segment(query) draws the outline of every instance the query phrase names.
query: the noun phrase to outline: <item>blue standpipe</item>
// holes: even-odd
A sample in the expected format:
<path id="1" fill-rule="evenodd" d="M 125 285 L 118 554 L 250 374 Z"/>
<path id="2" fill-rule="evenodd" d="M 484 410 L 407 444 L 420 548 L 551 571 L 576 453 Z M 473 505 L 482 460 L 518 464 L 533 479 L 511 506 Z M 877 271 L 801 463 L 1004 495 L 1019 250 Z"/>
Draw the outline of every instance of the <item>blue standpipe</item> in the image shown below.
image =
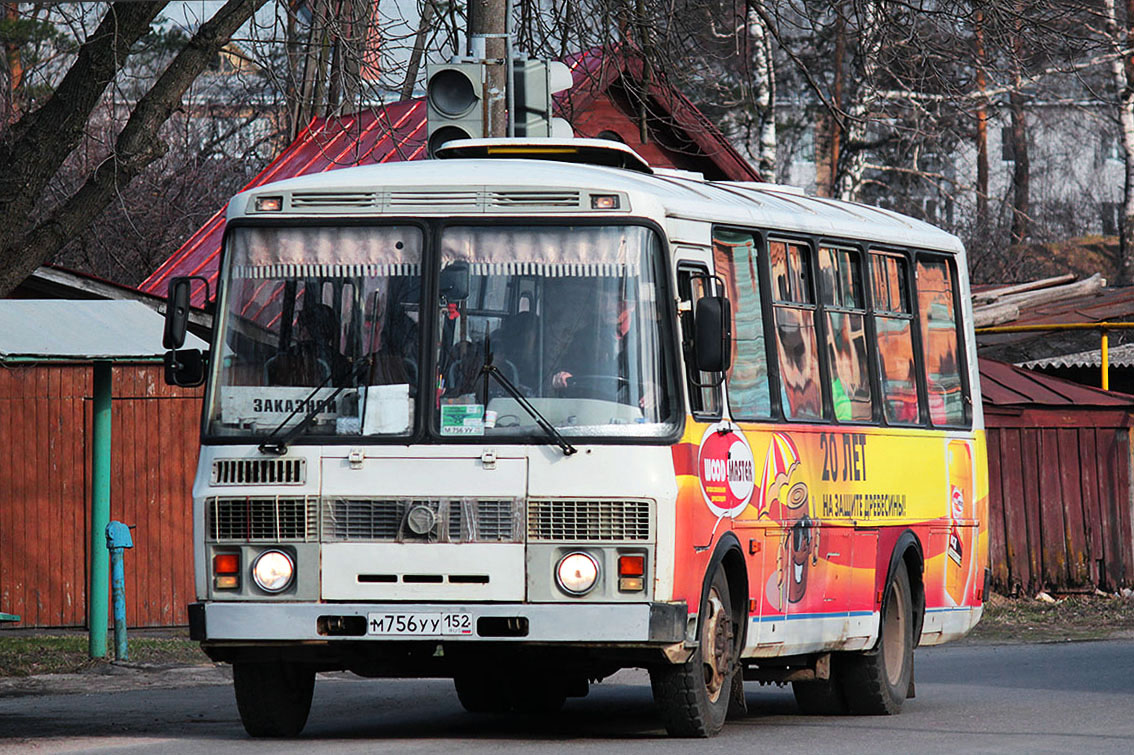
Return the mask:
<path id="1" fill-rule="evenodd" d="M 118 661 L 128 660 L 124 566 L 124 549 L 134 548 L 130 531 L 131 527 L 117 521 L 110 521 L 106 528 L 106 537 L 107 547 L 110 552 L 115 651 L 115 656 Z"/>

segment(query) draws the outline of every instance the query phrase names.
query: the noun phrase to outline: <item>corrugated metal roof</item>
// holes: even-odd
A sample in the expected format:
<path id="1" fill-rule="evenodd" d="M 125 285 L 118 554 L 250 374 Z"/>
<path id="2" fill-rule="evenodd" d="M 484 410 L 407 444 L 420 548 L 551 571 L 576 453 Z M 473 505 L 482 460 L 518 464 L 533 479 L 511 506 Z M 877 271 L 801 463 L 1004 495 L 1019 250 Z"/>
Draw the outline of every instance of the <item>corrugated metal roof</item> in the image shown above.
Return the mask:
<path id="1" fill-rule="evenodd" d="M 1029 368 L 1091 367 L 1102 369 L 1101 349 L 1094 349 L 1053 357 L 1022 362 L 1019 366 Z M 1111 367 L 1129 367 L 1134 366 L 1134 343 L 1109 347 L 1108 360 Z"/>
<path id="2" fill-rule="evenodd" d="M 986 405 L 999 406 L 1035 405 L 1069 407 L 1134 407 L 1134 396 L 1112 391 L 1105 391 L 1065 380 L 1032 372 L 1013 365 L 981 357 L 978 361 L 980 374 L 982 400 Z"/>
<path id="3" fill-rule="evenodd" d="M 270 182 L 347 167 L 424 159 L 427 130 L 425 102 L 422 98 L 388 105 L 341 117 L 313 120 L 283 152 L 245 187 L 244 191 Z M 654 87 L 650 96 L 686 133 L 725 174 L 735 180 L 759 180 L 759 176 L 692 103 L 670 87 Z M 222 207 L 174 254 L 137 287 L 142 291 L 164 296 L 170 277 L 197 275 L 207 278 L 215 296 L 218 260 L 224 233 L 226 207 Z M 563 60 L 572 70 L 574 86 L 556 97 L 557 112 L 570 121 L 584 110 L 615 81 L 622 72 L 635 66 L 632 58 L 598 47 Z M 196 285 L 193 291 L 192 304 L 200 307 L 204 301 L 205 285 Z"/>
<path id="4" fill-rule="evenodd" d="M 165 319 L 149 307 L 133 301 L 63 300 L 0 300 L 0 359 L 24 357 L 40 358 L 97 359 L 124 360 L 162 356 L 165 352 L 162 343 Z M 187 334 L 185 348 L 207 349 L 207 343 L 191 334 Z"/>

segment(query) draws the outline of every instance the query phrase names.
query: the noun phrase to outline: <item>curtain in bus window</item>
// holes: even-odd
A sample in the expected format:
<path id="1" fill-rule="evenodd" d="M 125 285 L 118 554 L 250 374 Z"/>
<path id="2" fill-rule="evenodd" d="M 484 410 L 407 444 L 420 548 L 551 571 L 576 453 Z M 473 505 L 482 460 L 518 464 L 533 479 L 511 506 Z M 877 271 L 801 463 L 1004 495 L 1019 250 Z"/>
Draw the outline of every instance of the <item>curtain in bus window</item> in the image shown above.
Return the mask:
<path id="1" fill-rule="evenodd" d="M 374 226 L 331 226 L 327 227 L 270 227 L 242 228 L 229 242 L 233 277 L 258 279 L 283 278 L 417 275 L 421 249 L 421 234 L 417 228 Z"/>
<path id="2" fill-rule="evenodd" d="M 823 247 L 819 249 L 821 298 L 826 314 L 827 357 L 830 369 L 832 401 L 835 419 L 842 421 L 869 421 L 873 416 L 873 411 L 866 337 L 859 255 L 855 250 Z"/>
<path id="3" fill-rule="evenodd" d="M 727 375 L 727 381 L 731 411 L 736 418 L 767 418 L 771 414 L 763 315 L 759 283 L 756 239 L 749 233 L 715 229 L 713 243 L 715 269 L 725 283 L 726 293 L 732 305 L 733 323 L 732 366 Z"/>
<path id="4" fill-rule="evenodd" d="M 944 260 L 922 260 L 917 263 L 917 287 L 922 337 L 925 355 L 930 417 L 934 425 L 948 425 L 963 424 L 965 416 L 960 368 L 953 285 L 950 267 Z"/>
<path id="5" fill-rule="evenodd" d="M 785 416 L 794 419 L 817 419 L 822 417 L 822 393 L 820 383 L 819 361 L 813 311 L 778 305 L 775 310 L 777 344 L 778 348 L 782 403 Z"/>
<path id="6" fill-rule="evenodd" d="M 636 226 L 614 228 L 607 226 L 534 227 L 527 229 L 513 229 L 505 234 L 495 228 L 479 227 L 448 228 L 442 239 L 442 255 L 447 260 L 462 260 L 469 263 L 471 275 L 537 275 L 547 277 L 577 277 L 590 276 L 611 277 L 638 276 L 641 252 L 648 240 L 649 230 Z"/>

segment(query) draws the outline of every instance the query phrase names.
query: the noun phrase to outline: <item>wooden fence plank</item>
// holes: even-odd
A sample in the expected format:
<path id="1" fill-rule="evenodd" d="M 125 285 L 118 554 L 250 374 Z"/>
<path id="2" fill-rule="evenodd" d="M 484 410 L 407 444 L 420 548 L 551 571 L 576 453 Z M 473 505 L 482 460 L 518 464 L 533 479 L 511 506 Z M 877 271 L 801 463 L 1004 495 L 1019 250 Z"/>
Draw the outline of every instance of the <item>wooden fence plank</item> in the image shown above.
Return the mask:
<path id="1" fill-rule="evenodd" d="M 1068 585 L 1079 587 L 1091 584 L 1082 499 L 1082 473 L 1080 465 L 1078 432 L 1073 428 L 1061 428 L 1056 431 L 1057 437 L 1058 470 L 1060 475 L 1061 500 L 1064 517 L 1064 542 Z"/>
<path id="2" fill-rule="evenodd" d="M 988 464 L 989 516 L 989 559 L 992 572 L 993 584 L 1002 588 L 1010 583 L 1009 563 L 1005 531 L 1006 524 L 1005 515 L 1005 504 L 1001 474 L 1001 432 L 997 429 L 989 429 L 986 435 Z"/>

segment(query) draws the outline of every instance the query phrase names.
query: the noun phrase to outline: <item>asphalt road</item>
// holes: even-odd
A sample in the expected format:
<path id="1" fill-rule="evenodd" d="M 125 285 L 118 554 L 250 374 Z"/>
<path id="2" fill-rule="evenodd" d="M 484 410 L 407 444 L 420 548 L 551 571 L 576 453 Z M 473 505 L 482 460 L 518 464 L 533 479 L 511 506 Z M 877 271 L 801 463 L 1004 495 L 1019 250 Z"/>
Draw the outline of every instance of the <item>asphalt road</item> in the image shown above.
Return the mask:
<path id="1" fill-rule="evenodd" d="M 850 753 L 1069 752 L 1079 753 L 1134 752 L 1134 640 L 1036 645 L 957 645 L 916 651 L 917 695 L 897 717 L 831 718 L 800 716 L 789 689 L 747 684 L 748 717 L 728 724 L 719 738 L 695 743 L 667 738 L 656 719 L 645 674 L 630 670 L 594 687 L 587 698 L 569 700 L 561 715 L 544 719 L 471 715 L 461 709 L 450 682 L 362 680 L 344 674 L 318 680 L 311 717 L 300 741 L 257 741 L 246 738 L 237 716 L 230 685 L 216 684 L 76 694 L 22 695 L 9 689 L 0 700 L 0 750 L 48 752 L 102 752 L 154 750 L 197 753 L 240 752 L 483 752 L 522 749 L 526 752 L 682 752 L 693 746 L 700 752 Z"/>

